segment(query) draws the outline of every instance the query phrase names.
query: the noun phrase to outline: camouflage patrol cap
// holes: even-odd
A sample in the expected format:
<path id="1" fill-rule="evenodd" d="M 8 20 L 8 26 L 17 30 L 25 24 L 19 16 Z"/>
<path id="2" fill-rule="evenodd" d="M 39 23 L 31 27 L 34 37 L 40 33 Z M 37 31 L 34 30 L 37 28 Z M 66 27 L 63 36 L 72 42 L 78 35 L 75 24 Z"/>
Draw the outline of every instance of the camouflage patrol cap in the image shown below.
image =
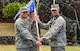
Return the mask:
<path id="1" fill-rule="evenodd" d="M 59 10 L 59 4 L 54 4 L 56 5 L 51 5 L 51 10 Z"/>
<path id="2" fill-rule="evenodd" d="M 29 12 L 29 8 L 23 7 L 21 9 L 20 7 L 20 12 Z"/>

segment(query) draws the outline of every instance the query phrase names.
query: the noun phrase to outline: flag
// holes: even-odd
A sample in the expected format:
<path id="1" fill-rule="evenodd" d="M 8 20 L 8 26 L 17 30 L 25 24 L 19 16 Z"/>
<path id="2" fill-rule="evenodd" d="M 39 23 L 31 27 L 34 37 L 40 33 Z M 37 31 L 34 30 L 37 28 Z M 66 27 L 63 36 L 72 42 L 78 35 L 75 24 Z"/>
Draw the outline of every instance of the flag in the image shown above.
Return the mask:
<path id="1" fill-rule="evenodd" d="M 34 12 L 36 16 L 36 7 L 35 2 L 36 1 L 32 0 L 32 4 L 30 6 L 30 12 Z"/>
<path id="2" fill-rule="evenodd" d="M 29 8 L 29 12 L 35 12 L 36 10 L 35 1 L 34 0 L 30 0 L 29 3 L 24 7 Z M 21 15 L 20 14 L 20 11 L 18 11 L 18 13 L 14 16 L 14 20 L 16 20 L 17 16 Z"/>

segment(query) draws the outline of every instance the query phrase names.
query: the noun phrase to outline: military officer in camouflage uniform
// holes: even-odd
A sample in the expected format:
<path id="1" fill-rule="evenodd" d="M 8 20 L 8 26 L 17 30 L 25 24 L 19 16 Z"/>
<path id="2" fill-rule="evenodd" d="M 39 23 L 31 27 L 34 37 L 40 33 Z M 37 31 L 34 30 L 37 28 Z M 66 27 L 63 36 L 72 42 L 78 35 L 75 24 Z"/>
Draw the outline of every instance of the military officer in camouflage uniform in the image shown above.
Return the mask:
<path id="1" fill-rule="evenodd" d="M 65 51 L 66 43 L 66 23 L 63 17 L 61 15 L 60 17 L 59 10 L 59 5 L 57 4 L 53 5 L 51 5 L 51 10 L 52 16 L 56 17 L 55 18 L 54 22 L 53 20 L 51 26 L 47 33 L 41 38 L 40 37 L 39 41 L 44 41 L 44 39 L 48 39 L 52 41 L 50 41 L 51 51 Z M 44 28 L 49 28 L 49 25 L 43 24 L 39 22 L 39 25 Z M 36 19 L 36 21 L 37 21 L 37 20 Z"/>
<path id="2" fill-rule="evenodd" d="M 31 48 L 34 44 L 36 45 L 40 45 L 41 43 L 34 38 L 31 33 L 31 26 L 28 20 L 29 20 L 29 16 L 28 18 L 29 14 L 29 12 L 28 8 L 23 7 L 23 8 L 20 9 L 20 15 L 18 19 L 16 20 L 15 25 L 15 30 L 16 34 L 15 39 L 15 43 L 17 51 L 32 51 Z"/>
<path id="3" fill-rule="evenodd" d="M 31 11 L 30 12 L 29 21 L 31 25 L 31 31 L 30 31 L 33 37 L 37 40 L 37 35 L 36 24 L 34 20 L 34 15 L 35 15 L 33 10 Z M 31 51 L 38 51 L 38 47 L 37 49 L 38 46 L 34 44 L 35 45 L 31 46 Z"/>

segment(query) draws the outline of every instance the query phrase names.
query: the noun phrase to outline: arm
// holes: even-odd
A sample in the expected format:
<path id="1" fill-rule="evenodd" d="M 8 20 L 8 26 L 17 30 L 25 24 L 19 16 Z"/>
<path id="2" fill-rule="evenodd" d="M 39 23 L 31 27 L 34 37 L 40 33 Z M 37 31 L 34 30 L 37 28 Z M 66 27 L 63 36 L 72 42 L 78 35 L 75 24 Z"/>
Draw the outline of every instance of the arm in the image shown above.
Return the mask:
<path id="1" fill-rule="evenodd" d="M 27 27 L 24 23 L 18 23 L 17 22 L 16 27 L 20 32 L 22 36 L 26 39 L 32 40 L 33 42 L 37 42 L 36 41 L 33 37 L 29 31 Z"/>
<path id="2" fill-rule="evenodd" d="M 39 18 L 39 16 L 35 16 L 34 19 L 35 22 L 38 22 L 39 26 L 39 28 L 45 29 L 49 29 L 49 28 L 51 21 L 50 21 L 46 24 L 47 23 L 42 23 Z"/>
<path id="3" fill-rule="evenodd" d="M 50 26 L 51 21 L 50 21 L 47 23 L 42 23 L 41 21 L 37 22 L 39 23 L 39 26 L 40 28 L 48 30 Z"/>
<path id="4" fill-rule="evenodd" d="M 44 39 L 49 39 L 53 36 L 56 36 L 57 34 L 60 30 L 63 24 L 63 21 L 62 20 L 58 18 L 54 24 L 55 25 L 52 25 L 48 32 L 44 35 L 45 36 L 41 38 L 43 39 L 46 38 Z"/>

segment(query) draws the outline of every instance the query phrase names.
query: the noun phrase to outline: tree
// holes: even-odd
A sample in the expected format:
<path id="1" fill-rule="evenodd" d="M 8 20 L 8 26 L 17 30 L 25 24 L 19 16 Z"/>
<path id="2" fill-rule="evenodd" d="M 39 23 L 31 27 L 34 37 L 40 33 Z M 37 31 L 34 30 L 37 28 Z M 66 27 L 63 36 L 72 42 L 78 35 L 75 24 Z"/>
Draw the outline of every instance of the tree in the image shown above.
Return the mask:
<path id="1" fill-rule="evenodd" d="M 24 3 L 13 2 L 15 3 L 10 3 L 3 8 L 2 11 L 5 17 L 9 18 L 13 18 L 18 11 L 19 11 L 20 7 L 22 7 L 26 5 L 26 3 L 22 2 Z"/>

